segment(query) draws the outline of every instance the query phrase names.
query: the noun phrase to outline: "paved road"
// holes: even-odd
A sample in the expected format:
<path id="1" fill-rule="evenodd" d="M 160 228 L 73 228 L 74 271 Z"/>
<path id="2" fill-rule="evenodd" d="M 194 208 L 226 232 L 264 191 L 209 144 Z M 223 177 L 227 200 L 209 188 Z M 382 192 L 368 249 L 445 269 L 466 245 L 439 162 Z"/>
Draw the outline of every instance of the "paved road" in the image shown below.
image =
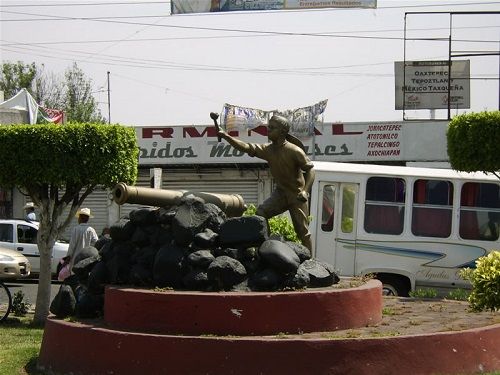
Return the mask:
<path id="1" fill-rule="evenodd" d="M 24 293 L 24 302 L 32 304 L 31 308 L 34 309 L 36 301 L 36 297 L 38 288 L 38 279 L 29 279 L 25 280 L 7 281 L 4 282 L 8 287 L 13 298 L 16 292 L 20 290 Z M 59 289 L 61 283 L 57 281 L 52 281 L 51 292 L 51 301 L 57 293 Z"/>

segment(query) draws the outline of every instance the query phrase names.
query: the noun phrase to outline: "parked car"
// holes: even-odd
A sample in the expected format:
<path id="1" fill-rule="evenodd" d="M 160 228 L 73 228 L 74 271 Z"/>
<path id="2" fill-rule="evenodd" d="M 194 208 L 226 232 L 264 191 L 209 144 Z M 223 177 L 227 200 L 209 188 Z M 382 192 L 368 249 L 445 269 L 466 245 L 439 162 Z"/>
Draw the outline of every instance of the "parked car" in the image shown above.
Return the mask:
<path id="1" fill-rule="evenodd" d="M 22 219 L 0 219 L 0 247 L 13 250 L 26 257 L 31 265 L 31 274 L 39 274 L 40 270 L 40 256 L 37 241 L 37 235 L 39 226 L 38 222 L 24 220 Z M 52 275 L 56 275 L 58 265 L 61 259 L 67 255 L 68 248 L 68 244 L 63 242 L 57 241 L 53 248 L 51 264 Z"/>
<path id="2" fill-rule="evenodd" d="M 18 251 L 4 248 L 0 247 L 0 280 L 9 280 L 25 278 L 29 276 L 31 271 L 31 265 L 28 259 Z"/>

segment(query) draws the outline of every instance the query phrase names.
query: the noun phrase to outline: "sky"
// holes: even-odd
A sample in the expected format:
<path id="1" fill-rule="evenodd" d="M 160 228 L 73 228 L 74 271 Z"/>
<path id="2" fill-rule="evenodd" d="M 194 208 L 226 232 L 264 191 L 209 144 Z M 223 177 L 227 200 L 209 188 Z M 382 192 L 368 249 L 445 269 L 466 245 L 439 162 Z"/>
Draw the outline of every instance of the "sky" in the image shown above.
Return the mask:
<path id="1" fill-rule="evenodd" d="M 452 116 L 460 113 L 499 109 L 499 85 L 500 15 L 485 12 L 500 12 L 500 1 L 414 1 L 378 0 L 376 9 L 326 9 L 236 12 L 170 15 L 170 1 L 108 0 L 0 0 L 0 54 L 2 62 L 44 63 L 45 71 L 60 77 L 75 61 L 91 81 L 103 116 L 115 123 L 137 126 L 188 125 L 210 125 L 209 112 L 220 112 L 225 103 L 265 110 L 289 110 L 312 105 L 322 100 L 329 100 L 322 118 L 326 122 L 396 121 L 447 117 L 447 110 L 395 111 L 395 90 L 394 65 L 395 61 L 448 60 L 450 45 L 453 54 L 477 54 L 472 56 L 453 58 L 471 60 L 471 108 L 452 110 Z M 479 14 L 465 14 L 456 12 L 484 12 Z"/>

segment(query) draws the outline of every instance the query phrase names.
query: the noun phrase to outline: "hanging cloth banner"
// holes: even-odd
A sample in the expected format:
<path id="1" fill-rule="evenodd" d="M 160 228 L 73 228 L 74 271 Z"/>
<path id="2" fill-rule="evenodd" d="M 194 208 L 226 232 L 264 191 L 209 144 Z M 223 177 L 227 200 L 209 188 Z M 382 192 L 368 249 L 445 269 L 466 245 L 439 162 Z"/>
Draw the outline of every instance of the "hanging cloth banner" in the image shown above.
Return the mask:
<path id="1" fill-rule="evenodd" d="M 271 112 L 258 109 L 237 106 L 225 103 L 223 108 L 221 117 L 223 125 L 227 131 L 238 130 L 247 130 L 255 128 L 262 125 L 267 126 L 267 121 L 268 117 Z"/>
<path id="2" fill-rule="evenodd" d="M 62 110 L 51 109 L 39 106 L 38 116 L 36 124 L 43 123 L 50 123 L 62 124 L 63 122 L 64 114 Z"/>
<path id="3" fill-rule="evenodd" d="M 305 136 L 309 136 L 313 135 L 315 125 L 319 122 L 319 116 L 323 113 L 326 108 L 327 103 L 327 99 L 310 106 L 292 110 L 289 110 L 279 113 L 290 120 L 290 133 L 298 137 Z"/>
<path id="4" fill-rule="evenodd" d="M 302 9 L 331 8 L 377 8 L 377 0 L 171 0 L 171 14 L 199 13 L 218 12 L 241 11 L 283 10 Z"/>
<path id="5" fill-rule="evenodd" d="M 268 119 L 274 114 L 280 115 L 286 117 L 290 122 L 290 134 L 300 137 L 313 135 L 315 125 L 319 122 L 319 116 L 325 111 L 328 100 L 326 99 L 311 106 L 290 110 L 282 111 L 274 110 L 268 111 L 257 109 L 237 106 L 225 103 L 222 111 L 221 122 L 224 127 L 227 131 L 240 130 L 248 130 L 253 129 L 259 126 L 267 126 Z"/>

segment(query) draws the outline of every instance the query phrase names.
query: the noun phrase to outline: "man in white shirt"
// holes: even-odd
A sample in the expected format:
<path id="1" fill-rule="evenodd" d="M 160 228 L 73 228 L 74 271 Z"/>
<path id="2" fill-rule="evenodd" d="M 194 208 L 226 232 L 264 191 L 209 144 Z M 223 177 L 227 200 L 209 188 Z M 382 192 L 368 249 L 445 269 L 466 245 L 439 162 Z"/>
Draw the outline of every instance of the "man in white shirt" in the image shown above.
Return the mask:
<path id="1" fill-rule="evenodd" d="M 69 260 L 70 268 L 70 272 L 72 269 L 74 264 L 74 260 L 78 254 L 83 248 L 94 245 L 98 239 L 98 236 L 94 228 L 91 227 L 88 223 L 89 219 L 93 217 L 90 212 L 90 208 L 81 208 L 75 215 L 78 219 L 78 225 L 73 228 L 71 234 L 68 250 L 67 257 L 64 258 Z"/>
<path id="2" fill-rule="evenodd" d="M 26 212 L 25 219 L 29 221 L 36 221 L 35 206 L 33 202 L 27 202 L 24 208 Z"/>

